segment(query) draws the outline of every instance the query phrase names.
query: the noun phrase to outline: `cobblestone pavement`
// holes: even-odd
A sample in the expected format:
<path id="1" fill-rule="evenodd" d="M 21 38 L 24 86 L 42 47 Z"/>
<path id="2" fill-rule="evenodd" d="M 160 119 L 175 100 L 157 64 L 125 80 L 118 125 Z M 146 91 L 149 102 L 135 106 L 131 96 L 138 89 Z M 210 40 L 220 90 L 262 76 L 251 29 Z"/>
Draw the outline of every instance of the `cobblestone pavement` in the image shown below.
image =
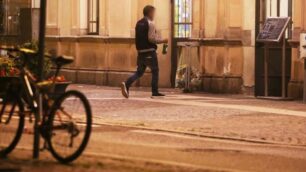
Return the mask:
<path id="1" fill-rule="evenodd" d="M 122 98 L 120 90 L 116 88 L 81 85 L 73 85 L 68 89 L 75 89 L 84 92 L 89 99 L 92 106 L 94 118 L 93 132 L 85 152 L 78 160 L 69 166 L 56 163 L 53 157 L 46 151 L 42 152 L 39 161 L 32 161 L 30 157 L 33 143 L 32 124 L 27 120 L 23 136 L 17 148 L 6 160 L 0 159 L 0 170 L 8 168 L 19 169 L 23 172 L 57 171 L 66 172 L 81 172 L 85 171 L 100 172 L 207 172 L 235 172 L 239 171 L 266 172 L 304 172 L 306 168 L 306 107 L 303 103 L 294 101 L 290 102 L 261 100 L 241 95 L 217 95 L 196 93 L 192 94 L 182 94 L 179 90 L 167 89 L 161 90 L 168 95 L 164 98 L 156 99 L 150 98 L 150 91 L 146 88 L 132 89 L 130 99 Z"/>
<path id="2" fill-rule="evenodd" d="M 293 145 L 306 146 L 306 105 L 301 102 L 295 101 L 280 101 L 260 100 L 252 97 L 240 95 L 217 95 L 196 93 L 194 94 L 182 94 L 179 90 L 167 89 L 161 90 L 168 95 L 162 99 L 151 99 L 149 89 L 145 88 L 140 88 L 132 90 L 130 99 L 126 99 L 122 98 L 120 91 L 116 88 L 80 85 L 74 85 L 69 88 L 83 91 L 89 97 L 95 117 L 94 122 L 130 126 L 134 126 L 162 130 L 214 137 L 255 142 L 264 142 Z"/>

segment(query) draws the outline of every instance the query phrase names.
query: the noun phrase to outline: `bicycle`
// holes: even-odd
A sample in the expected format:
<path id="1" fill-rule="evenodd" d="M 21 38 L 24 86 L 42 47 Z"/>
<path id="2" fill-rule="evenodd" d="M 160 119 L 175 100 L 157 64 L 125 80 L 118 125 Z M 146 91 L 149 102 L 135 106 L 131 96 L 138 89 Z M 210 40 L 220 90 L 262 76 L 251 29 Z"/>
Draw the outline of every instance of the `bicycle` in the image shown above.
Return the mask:
<path id="1" fill-rule="evenodd" d="M 89 141 L 92 128 L 92 116 L 91 107 L 85 95 L 78 91 L 73 90 L 67 91 L 54 99 L 53 95 L 57 77 L 63 65 L 73 64 L 74 58 L 67 56 L 54 57 L 48 56 L 56 67 L 54 78 L 52 81 L 48 81 L 38 82 L 32 73 L 26 67 L 29 60 L 38 54 L 34 51 L 29 49 L 19 48 L 1 48 L 8 52 L 9 57 L 18 60 L 20 64 L 17 68 L 21 71 L 16 81 L 11 82 L 6 92 L 6 95 L 3 99 L 2 107 L 0 109 L 0 157 L 5 157 L 14 150 L 20 140 L 24 130 L 25 120 L 28 118 L 31 123 L 33 120 L 33 114 L 35 119 L 42 119 L 38 122 L 40 135 L 44 140 L 44 145 L 43 150 L 48 149 L 56 160 L 62 163 L 69 163 L 77 159 L 84 151 Z M 42 100 L 43 109 L 42 117 L 39 115 L 38 100 L 39 95 L 42 95 L 40 100 Z"/>

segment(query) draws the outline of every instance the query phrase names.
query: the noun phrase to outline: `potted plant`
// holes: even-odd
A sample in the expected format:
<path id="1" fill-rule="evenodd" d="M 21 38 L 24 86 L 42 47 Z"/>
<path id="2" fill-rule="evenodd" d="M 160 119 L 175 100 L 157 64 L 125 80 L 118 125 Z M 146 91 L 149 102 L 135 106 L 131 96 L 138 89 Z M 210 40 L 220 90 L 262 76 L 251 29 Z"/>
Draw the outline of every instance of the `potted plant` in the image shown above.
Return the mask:
<path id="1" fill-rule="evenodd" d="M 12 81 L 17 80 L 19 74 L 19 70 L 15 67 L 15 63 L 13 59 L 11 59 L 6 56 L 2 55 L 1 57 L 0 55 L 0 98 L 2 98 L 4 96 L 7 89 L 9 85 L 9 83 L 14 82 Z"/>
<path id="2" fill-rule="evenodd" d="M 9 84 L 10 83 L 12 83 L 12 80 L 18 80 L 19 70 L 15 67 L 16 65 L 16 61 L 4 55 L 3 55 L 1 56 L 0 57 L 0 98 L 1 96 L 2 98 L 6 91 Z M 64 76 L 58 76 L 55 80 L 56 82 L 54 91 L 54 95 L 59 95 L 65 92 L 67 87 L 72 83 L 66 80 Z M 53 64 L 51 59 L 47 57 L 45 57 L 44 62 L 43 77 L 49 80 L 53 79 Z M 31 60 L 27 63 L 27 69 L 33 73 L 34 77 L 38 78 L 39 75 L 38 56 L 33 56 Z M 26 48 L 38 51 L 38 47 L 37 43 L 33 42 L 32 42 L 24 44 L 20 47 L 25 48 Z"/>
<path id="3" fill-rule="evenodd" d="M 50 96 L 54 98 L 55 98 L 61 95 L 66 92 L 67 87 L 72 83 L 68 81 L 67 81 L 65 77 L 63 76 L 58 76 L 55 78 L 53 77 L 55 76 L 52 76 L 48 78 L 48 82 L 49 81 L 53 82 L 55 80 L 55 84 L 54 91 Z"/>
<path id="4" fill-rule="evenodd" d="M 40 57 L 36 56 L 33 56 L 31 60 L 27 63 L 27 69 L 31 71 L 35 76 L 36 77 L 40 75 L 39 73 L 38 58 Z M 50 58 L 46 57 L 44 59 L 43 76 L 45 78 L 49 77 L 51 75 L 52 67 L 52 62 Z M 25 48 L 33 50 L 37 52 L 38 50 L 38 44 L 35 42 L 28 42 L 30 43 L 26 43 L 21 46 L 23 48 Z"/>
<path id="5" fill-rule="evenodd" d="M 64 76 L 57 76 L 55 79 L 56 83 L 55 84 L 54 92 L 52 96 L 55 97 L 62 94 L 66 91 L 67 87 L 72 83 L 66 80 Z M 43 77 L 49 81 L 54 81 L 54 67 L 52 61 L 49 57 L 45 57 L 44 62 Z M 36 76 L 40 75 L 39 74 L 38 67 L 39 69 L 38 62 L 38 57 L 34 57 L 34 60 L 30 61 L 27 66 L 30 71 Z M 31 43 L 27 43 L 22 46 L 24 48 L 32 49 L 33 50 L 38 51 L 38 44 L 34 42 L 29 42 Z"/>

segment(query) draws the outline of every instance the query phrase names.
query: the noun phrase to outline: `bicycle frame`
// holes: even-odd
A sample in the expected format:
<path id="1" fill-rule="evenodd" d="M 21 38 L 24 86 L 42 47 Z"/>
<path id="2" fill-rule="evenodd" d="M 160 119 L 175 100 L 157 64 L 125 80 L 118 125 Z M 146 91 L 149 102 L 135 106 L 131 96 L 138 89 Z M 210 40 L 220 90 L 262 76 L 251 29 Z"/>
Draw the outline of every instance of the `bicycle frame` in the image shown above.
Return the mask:
<path id="1" fill-rule="evenodd" d="M 39 141 L 41 136 L 45 142 L 43 149 L 48 148 L 54 157 L 61 162 L 66 163 L 71 162 L 80 156 L 86 147 L 91 133 L 92 115 L 90 105 L 85 95 L 78 91 L 72 90 L 66 92 L 55 98 L 49 95 L 54 93 L 56 84 L 56 79 L 62 66 L 72 63 L 74 59 L 73 57 L 65 56 L 59 56 L 53 59 L 52 60 L 57 67 L 52 81 L 38 81 L 26 66 L 30 55 L 37 55 L 31 50 L 23 49 L 12 50 L 13 51 L 22 53 L 24 58 L 18 67 L 20 71 L 18 83 L 12 82 L 11 85 L 7 91 L 7 96 L 8 98 L 12 96 L 12 100 L 9 101 L 5 100 L 0 113 L 0 123 L 2 123 L 2 117 L 7 107 L 12 109 L 5 114 L 5 120 L 3 123 L 9 124 L 11 120 L 16 118 L 16 114 L 21 118 L 16 137 L 17 141 L 10 144 L 12 147 L 7 149 L 8 153 L 4 152 L 4 154 L 10 153 L 16 146 L 21 136 L 24 125 L 25 116 L 30 116 L 30 123 L 33 115 L 35 120 L 34 125 L 34 145 L 33 149 L 34 155 L 38 155 L 39 149 Z M 54 145 L 53 140 L 56 134 L 52 134 L 57 130 L 61 133 L 63 131 L 67 132 L 69 141 L 67 147 L 74 147 L 74 139 L 80 134 L 81 130 L 79 129 L 78 120 L 73 119 L 74 112 L 70 113 L 70 108 L 64 103 L 71 97 L 76 97 L 80 102 L 84 111 L 86 128 L 84 136 L 78 146 L 77 149 L 72 151 L 70 156 L 66 157 L 56 151 L 53 146 Z M 16 107 L 19 107 L 19 111 L 14 112 Z M 40 103 L 43 106 L 39 106 Z"/>
<path id="2" fill-rule="evenodd" d="M 15 96 L 20 97 L 23 101 L 28 107 L 32 113 L 30 114 L 30 119 L 33 112 L 34 114 L 38 114 L 38 98 L 41 93 L 43 96 L 43 104 L 49 106 L 50 109 L 51 105 L 48 101 L 50 100 L 48 94 L 53 92 L 55 87 L 56 79 L 58 75 L 61 68 L 59 65 L 56 69 L 55 76 L 52 82 L 48 83 L 50 90 L 49 92 L 42 92 L 42 90 L 40 86 L 38 86 L 42 83 L 38 83 L 36 79 L 33 75 L 26 67 L 26 65 L 30 55 L 26 53 L 23 52 L 22 54 L 24 57 L 23 63 L 19 66 L 20 73 L 18 87 L 18 91 Z M 48 116 L 46 107 L 44 105 L 43 113 L 44 111 L 42 121 L 38 121 L 42 126 L 47 120 L 47 116 Z M 14 109 L 16 105 L 17 104 L 13 104 L 13 106 L 6 121 L 4 122 L 7 124 L 9 123 L 12 117 Z M 3 106 L 0 112 L 0 122 L 2 122 L 2 117 L 6 105 L 5 101 Z M 11 55 L 8 56 L 16 58 L 15 56 Z M 30 54 L 33 55 L 35 54 Z"/>

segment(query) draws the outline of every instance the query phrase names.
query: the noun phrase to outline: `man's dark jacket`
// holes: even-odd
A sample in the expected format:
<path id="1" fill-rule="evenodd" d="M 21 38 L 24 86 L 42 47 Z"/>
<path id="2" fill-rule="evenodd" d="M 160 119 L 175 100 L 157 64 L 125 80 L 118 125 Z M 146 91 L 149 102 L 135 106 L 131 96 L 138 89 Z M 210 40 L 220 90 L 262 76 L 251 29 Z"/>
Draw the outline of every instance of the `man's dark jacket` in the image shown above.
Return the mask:
<path id="1" fill-rule="evenodd" d="M 142 18 L 144 19 L 139 20 L 136 25 L 136 47 L 138 51 L 146 50 L 150 50 L 151 49 L 155 50 L 157 49 L 157 45 L 150 42 L 149 39 L 148 35 L 149 33 L 149 22 L 147 18 Z"/>

